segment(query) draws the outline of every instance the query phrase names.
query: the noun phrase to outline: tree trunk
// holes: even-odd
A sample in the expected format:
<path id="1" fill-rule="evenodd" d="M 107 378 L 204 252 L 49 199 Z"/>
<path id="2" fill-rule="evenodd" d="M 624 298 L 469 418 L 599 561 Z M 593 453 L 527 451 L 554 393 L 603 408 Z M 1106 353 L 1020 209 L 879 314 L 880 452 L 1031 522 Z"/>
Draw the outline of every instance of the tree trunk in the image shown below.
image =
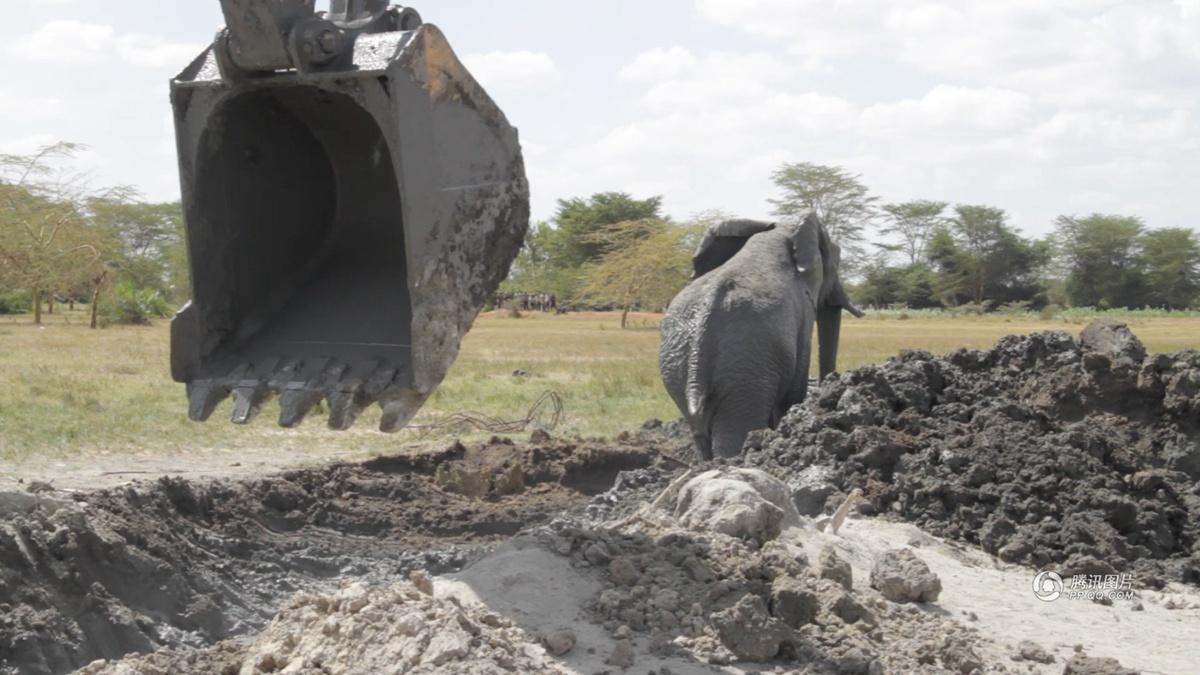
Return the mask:
<path id="1" fill-rule="evenodd" d="M 53 316 L 54 312 L 54 296 L 52 292 L 47 295 L 47 313 Z"/>
<path id="2" fill-rule="evenodd" d="M 90 329 L 98 329 L 98 322 L 97 318 L 98 312 L 98 306 L 102 285 L 107 275 L 107 269 L 94 281 L 94 288 L 91 301 L 90 314 Z"/>
<path id="3" fill-rule="evenodd" d="M 35 289 L 32 293 L 32 299 L 34 314 L 34 321 L 35 325 L 42 325 L 41 291 L 39 289 Z"/>
<path id="4" fill-rule="evenodd" d="M 630 306 L 624 306 L 621 319 L 621 328 L 626 330 L 627 324 L 627 320 L 630 310 Z"/>

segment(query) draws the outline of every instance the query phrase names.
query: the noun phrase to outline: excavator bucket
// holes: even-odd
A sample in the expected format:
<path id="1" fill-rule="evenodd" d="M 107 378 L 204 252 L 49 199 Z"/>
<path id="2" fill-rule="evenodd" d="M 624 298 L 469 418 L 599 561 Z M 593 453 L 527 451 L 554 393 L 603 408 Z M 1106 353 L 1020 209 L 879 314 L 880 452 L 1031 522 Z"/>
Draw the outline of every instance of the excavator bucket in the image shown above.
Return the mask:
<path id="1" fill-rule="evenodd" d="M 313 0 L 220 0 L 227 24 L 212 44 L 171 83 L 193 299 L 176 314 L 171 327 L 171 364 L 173 379 L 186 384 L 190 419 L 206 421 L 222 401 L 232 396 L 232 422 L 247 424 L 270 398 L 279 397 L 281 426 L 296 427 L 318 403 L 327 402 L 329 427 L 347 430 L 361 411 L 376 402 L 383 407 L 381 430 L 401 430 L 443 379 L 475 317 L 506 275 L 528 228 L 529 196 L 516 130 L 460 62 L 441 32 L 412 10 L 370 0 L 332 0 L 329 12 L 317 12 Z"/>

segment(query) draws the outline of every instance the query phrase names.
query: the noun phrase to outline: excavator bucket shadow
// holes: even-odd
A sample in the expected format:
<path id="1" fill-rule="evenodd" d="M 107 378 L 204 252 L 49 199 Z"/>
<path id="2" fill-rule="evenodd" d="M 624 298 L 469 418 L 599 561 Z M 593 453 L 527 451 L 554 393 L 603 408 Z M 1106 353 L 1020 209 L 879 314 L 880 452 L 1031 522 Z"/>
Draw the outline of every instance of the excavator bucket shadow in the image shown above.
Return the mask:
<path id="1" fill-rule="evenodd" d="M 278 11 L 289 0 L 222 0 L 229 28 L 171 84 L 193 298 L 174 318 L 171 329 L 171 375 L 187 387 L 189 417 L 206 421 L 223 400 L 233 397 L 232 422 L 247 424 L 270 398 L 279 397 L 281 426 L 296 427 L 313 407 L 326 400 L 330 428 L 347 430 L 361 411 L 376 402 L 383 407 L 382 431 L 401 430 L 443 379 L 475 317 L 505 277 L 528 228 L 529 196 L 516 130 L 459 61 L 439 30 L 400 8 L 349 7 L 334 0 L 340 23 L 311 12 L 312 2 L 292 2 L 297 13 L 280 27 L 289 45 L 286 51 L 247 48 L 263 45 L 237 12 Z M 321 60 L 310 59 L 313 45 L 326 49 Z"/>

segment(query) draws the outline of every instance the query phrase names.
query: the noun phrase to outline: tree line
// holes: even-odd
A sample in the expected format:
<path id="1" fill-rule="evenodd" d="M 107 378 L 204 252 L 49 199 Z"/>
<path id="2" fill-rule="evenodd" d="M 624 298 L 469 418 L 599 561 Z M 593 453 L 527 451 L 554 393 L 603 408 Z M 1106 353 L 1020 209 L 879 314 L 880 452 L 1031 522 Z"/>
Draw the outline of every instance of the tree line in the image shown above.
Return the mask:
<path id="1" fill-rule="evenodd" d="M 73 167 L 82 146 L 60 142 L 28 155 L 0 155 L 0 313 L 32 312 L 35 324 L 43 323 L 43 313 L 54 313 L 57 304 L 90 304 L 90 324 L 94 328 L 103 323 L 144 323 L 154 316 L 164 316 L 190 293 L 180 203 L 151 203 L 141 200 L 133 189 L 122 187 L 98 189 L 91 187 L 87 174 Z"/>
<path id="2" fill-rule="evenodd" d="M 1001 207 L 923 199 L 884 204 L 858 176 L 839 167 L 810 163 L 785 163 L 771 175 L 778 192 L 770 201 L 777 219 L 790 219 L 814 209 L 843 248 L 843 272 L 858 303 L 876 307 L 938 308 L 971 307 L 983 312 L 1003 307 L 1196 308 L 1200 303 L 1200 240 L 1192 229 L 1149 227 L 1137 216 L 1124 214 L 1060 215 L 1050 235 L 1041 238 L 1025 237 Z M 93 189 L 86 174 L 72 167 L 82 147 L 61 142 L 29 155 L 0 155 L 0 313 L 32 312 L 37 323 L 60 302 L 90 304 L 92 324 L 146 322 L 185 301 L 190 293 L 180 203 L 147 203 L 129 188 Z M 698 214 L 680 223 L 663 213 L 661 197 L 636 198 L 620 191 L 559 200 L 551 221 L 534 223 L 501 291 L 553 294 L 564 307 L 621 310 L 623 326 L 630 311 L 661 311 L 691 278 L 691 255 L 707 227 L 731 216 L 718 210 Z"/>
<path id="3" fill-rule="evenodd" d="M 1195 231 L 1182 227 L 1150 228 L 1136 215 L 1099 213 L 1057 216 L 1050 234 L 1041 238 L 1023 236 L 1004 209 L 992 205 L 958 204 L 926 199 L 884 204 L 869 192 L 859 176 L 838 167 L 808 163 L 784 164 L 772 177 L 784 196 L 773 201 L 778 215 L 786 217 L 804 209 L 816 209 L 839 240 L 859 279 L 855 296 L 860 303 L 877 307 L 940 308 L 971 306 L 987 312 L 1010 304 L 1035 309 L 1053 305 L 1065 307 L 1190 309 L 1200 304 L 1200 238 Z"/>
<path id="4" fill-rule="evenodd" d="M 778 192 L 770 201 L 775 217 L 786 221 L 815 210 L 843 249 L 843 275 L 851 281 L 856 301 L 872 307 L 971 308 L 981 312 L 1010 307 L 1033 309 L 1061 307 L 1189 309 L 1200 306 L 1200 236 L 1183 227 L 1150 228 L 1137 216 L 1116 214 L 1062 215 L 1055 220 L 1051 234 L 1041 238 L 1023 236 L 1003 208 L 981 204 L 956 204 L 927 198 L 885 204 L 855 175 L 840 167 L 810 163 L 785 163 L 771 175 Z M 712 211 L 678 224 L 662 214 L 661 197 L 638 199 L 627 194 L 610 192 L 559 201 L 553 221 L 536 224 L 505 286 L 513 290 L 553 292 L 569 304 L 600 309 L 661 310 L 690 279 L 690 255 L 707 226 L 729 215 Z"/>

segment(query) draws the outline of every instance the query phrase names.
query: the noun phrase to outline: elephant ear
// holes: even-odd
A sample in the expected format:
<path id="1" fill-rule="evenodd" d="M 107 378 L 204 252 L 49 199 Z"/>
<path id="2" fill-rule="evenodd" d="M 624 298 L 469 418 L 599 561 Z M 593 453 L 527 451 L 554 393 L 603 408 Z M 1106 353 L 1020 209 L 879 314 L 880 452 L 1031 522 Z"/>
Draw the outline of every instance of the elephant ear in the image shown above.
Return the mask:
<path id="1" fill-rule="evenodd" d="M 759 221 L 739 219 L 725 221 L 709 228 L 693 257 L 694 279 L 702 276 L 726 263 L 738 253 L 751 236 L 774 229 L 774 224 Z"/>
<path id="2" fill-rule="evenodd" d="M 818 219 L 816 223 L 819 229 L 820 247 L 823 264 L 823 286 L 821 294 L 821 301 L 824 306 L 842 308 L 848 311 L 855 316 L 861 318 L 864 314 L 852 302 L 841 280 L 840 274 L 841 256 L 840 247 L 832 240 L 823 224 Z"/>

